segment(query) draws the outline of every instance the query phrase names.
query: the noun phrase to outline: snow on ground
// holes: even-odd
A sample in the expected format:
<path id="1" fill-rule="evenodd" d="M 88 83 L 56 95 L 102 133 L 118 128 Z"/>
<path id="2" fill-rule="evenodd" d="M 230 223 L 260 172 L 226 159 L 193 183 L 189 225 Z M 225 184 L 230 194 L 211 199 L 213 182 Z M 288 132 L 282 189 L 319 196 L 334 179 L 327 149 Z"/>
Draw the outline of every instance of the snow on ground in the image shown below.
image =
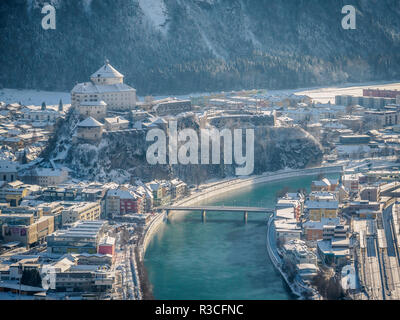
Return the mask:
<path id="1" fill-rule="evenodd" d="M 166 31 L 165 26 L 166 23 L 168 18 L 167 14 L 167 10 L 165 6 L 164 0 L 139 0 L 139 4 L 144 14 L 156 28 L 157 29 L 163 32 L 165 32 Z"/>
<path id="2" fill-rule="evenodd" d="M 8 104 L 9 103 L 21 102 L 24 105 L 34 105 L 41 106 L 42 102 L 46 102 L 46 106 L 56 105 L 57 107 L 61 98 L 64 105 L 72 103 L 71 102 L 70 92 L 56 92 L 48 91 L 30 90 L 8 89 L 0 89 L 0 100 Z M 182 95 L 173 96 L 179 99 L 188 99 L 191 97 L 198 97 L 203 95 L 207 95 L 209 93 L 198 93 L 194 94 Z M 171 95 L 165 96 L 154 96 L 155 100 L 171 97 Z M 138 96 L 138 101 L 144 101 L 144 97 Z"/>
<path id="3" fill-rule="evenodd" d="M 93 0 L 83 0 L 83 5 L 84 9 L 86 12 L 90 12 L 90 8 L 92 1 Z"/>
<path id="4" fill-rule="evenodd" d="M 376 88 L 390 90 L 400 90 L 400 82 L 367 82 L 369 83 L 353 84 L 331 87 L 322 87 L 279 90 L 268 90 L 267 93 L 268 96 L 274 95 L 275 96 L 295 94 L 298 95 L 307 95 L 312 98 L 315 102 L 324 103 L 334 103 L 335 99 L 335 95 L 362 95 L 362 89 L 369 88 Z M 5 89 L 0 89 L 0 100 L 9 103 L 20 102 L 25 105 L 41 105 L 43 101 L 48 105 L 58 105 L 60 99 L 62 99 L 64 105 L 66 104 L 70 104 L 70 92 L 58 92 L 31 90 Z M 179 99 L 189 99 L 192 97 L 197 97 L 211 95 L 219 92 L 204 92 L 202 93 L 194 93 L 182 95 L 173 95 Z M 154 96 L 154 99 L 164 99 L 172 95 L 162 96 Z M 144 101 L 144 97 L 138 97 L 138 101 Z"/>
<path id="5" fill-rule="evenodd" d="M 3 101 L 7 103 L 11 103 L 20 102 L 24 105 L 41 105 L 43 101 L 48 105 L 58 105 L 61 98 L 64 105 L 65 104 L 70 104 L 70 92 L 53 92 L 47 91 L 29 90 L 7 89 L 0 89 L 0 101 Z"/>
<path id="6" fill-rule="evenodd" d="M 297 95 L 306 95 L 313 99 L 315 102 L 326 103 L 330 102 L 333 103 L 335 102 L 335 95 L 347 95 L 362 96 L 363 92 L 362 93 L 363 89 L 372 88 L 378 89 L 395 90 L 400 90 L 400 83 L 370 82 L 372 83 L 358 84 L 351 84 L 344 86 L 310 89 L 306 89 L 303 91 L 298 91 L 294 93 Z"/>

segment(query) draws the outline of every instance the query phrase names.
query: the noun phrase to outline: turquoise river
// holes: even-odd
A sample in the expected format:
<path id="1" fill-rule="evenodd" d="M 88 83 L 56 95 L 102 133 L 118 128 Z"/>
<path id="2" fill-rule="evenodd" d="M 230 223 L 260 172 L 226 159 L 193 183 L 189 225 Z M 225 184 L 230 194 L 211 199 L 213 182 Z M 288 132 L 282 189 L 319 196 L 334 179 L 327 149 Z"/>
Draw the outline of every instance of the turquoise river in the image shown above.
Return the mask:
<path id="1" fill-rule="evenodd" d="M 145 264 L 152 287 L 155 299 L 198 299 L 202 300 L 217 299 L 250 299 L 261 300 L 278 299 L 294 299 L 282 278 L 269 259 L 266 248 L 266 227 L 267 215 L 260 213 L 249 213 L 248 221 L 245 225 L 242 213 L 207 213 L 206 223 L 202 223 L 201 213 L 181 213 L 177 212 L 173 214 L 167 223 L 162 225 L 149 244 L 145 257 Z M 261 184 L 220 196 L 208 201 L 203 201 L 199 204 L 218 205 L 245 205 L 269 207 L 274 207 L 277 195 L 283 190 L 296 191 L 300 189 L 305 189 L 309 191 L 312 180 L 316 180 L 317 176 L 306 176 Z"/>

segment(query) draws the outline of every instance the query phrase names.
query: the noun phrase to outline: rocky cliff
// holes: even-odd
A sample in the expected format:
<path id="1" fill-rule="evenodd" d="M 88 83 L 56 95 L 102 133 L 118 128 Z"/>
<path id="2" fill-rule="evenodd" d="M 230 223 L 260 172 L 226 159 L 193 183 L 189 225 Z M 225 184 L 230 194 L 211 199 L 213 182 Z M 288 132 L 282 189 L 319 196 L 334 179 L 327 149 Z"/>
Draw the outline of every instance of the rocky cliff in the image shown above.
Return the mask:
<path id="1" fill-rule="evenodd" d="M 146 158 L 146 151 L 153 142 L 146 142 L 146 131 L 134 131 L 112 132 L 104 134 L 102 140 L 94 144 L 81 141 L 71 142 L 71 137 L 78 119 L 71 112 L 66 120 L 62 120 L 58 123 L 55 138 L 50 142 L 49 146 L 42 156 L 47 159 L 68 167 L 72 170 L 72 176 L 81 179 L 124 182 L 137 177 L 146 181 L 154 179 L 164 179 L 178 177 L 189 183 L 201 183 L 211 178 L 222 178 L 235 175 L 236 164 L 224 164 L 223 159 L 220 165 L 184 165 L 180 164 L 174 165 L 150 165 Z M 260 174 L 267 171 L 274 171 L 286 168 L 304 168 L 320 164 L 322 159 L 322 148 L 318 141 L 303 129 L 296 127 L 287 127 L 255 126 L 248 125 L 255 130 L 254 159 L 254 174 Z M 178 119 L 178 129 L 193 128 L 198 132 L 199 126 L 194 116 L 189 116 Z M 221 160 L 223 157 L 223 146 L 221 142 Z M 236 126 L 240 126 L 240 122 L 236 122 Z M 179 143 L 178 148 L 183 144 Z"/>

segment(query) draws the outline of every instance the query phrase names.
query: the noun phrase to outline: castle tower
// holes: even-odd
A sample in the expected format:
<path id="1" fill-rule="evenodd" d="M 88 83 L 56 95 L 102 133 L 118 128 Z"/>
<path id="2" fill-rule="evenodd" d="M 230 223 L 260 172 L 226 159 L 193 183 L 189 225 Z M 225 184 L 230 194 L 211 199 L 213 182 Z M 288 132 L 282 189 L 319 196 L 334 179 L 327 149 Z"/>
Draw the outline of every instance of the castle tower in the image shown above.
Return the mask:
<path id="1" fill-rule="evenodd" d="M 106 62 L 104 66 L 103 66 L 98 70 L 94 73 L 92 74 L 90 78 L 93 83 L 93 84 L 106 85 L 121 84 L 123 83 L 124 75 L 117 71 L 114 67 L 110 65 L 108 60 L 106 60 Z"/>

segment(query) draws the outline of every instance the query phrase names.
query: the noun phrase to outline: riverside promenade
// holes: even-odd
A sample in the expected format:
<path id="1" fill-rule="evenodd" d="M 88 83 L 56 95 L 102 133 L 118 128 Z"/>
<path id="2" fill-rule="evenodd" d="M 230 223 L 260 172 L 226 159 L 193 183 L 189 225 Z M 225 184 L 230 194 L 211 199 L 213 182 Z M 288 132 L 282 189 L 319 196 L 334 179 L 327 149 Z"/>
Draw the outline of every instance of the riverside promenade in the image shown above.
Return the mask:
<path id="1" fill-rule="evenodd" d="M 321 298 L 320 294 L 313 288 L 306 286 L 295 279 L 293 282 L 290 282 L 287 274 L 283 270 L 283 263 L 282 259 L 279 254 L 276 245 L 275 232 L 273 224 L 274 218 L 273 214 L 268 218 L 267 229 L 267 240 L 266 244 L 269 257 L 277 271 L 279 272 L 286 283 L 291 290 L 292 293 L 298 297 L 298 299 L 305 299 L 305 292 L 311 294 L 313 300 L 320 300 Z"/>

